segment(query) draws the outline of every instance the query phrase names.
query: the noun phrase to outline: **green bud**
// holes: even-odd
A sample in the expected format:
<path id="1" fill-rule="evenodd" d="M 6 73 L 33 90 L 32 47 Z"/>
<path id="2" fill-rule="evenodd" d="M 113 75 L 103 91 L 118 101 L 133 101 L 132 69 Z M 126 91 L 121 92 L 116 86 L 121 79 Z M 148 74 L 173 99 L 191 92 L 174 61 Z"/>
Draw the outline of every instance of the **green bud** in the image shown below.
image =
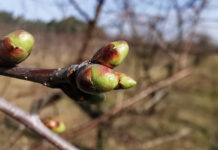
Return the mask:
<path id="1" fill-rule="evenodd" d="M 85 101 L 90 104 L 95 104 L 99 103 L 103 101 L 105 97 L 104 93 L 100 93 L 96 94 L 85 94 L 84 97 Z"/>
<path id="2" fill-rule="evenodd" d="M 6 36 L 4 39 L 0 40 L 0 64 L 13 65 L 17 64 L 21 62 L 26 59 L 29 55 L 34 44 L 34 40 L 33 36 L 29 33 L 25 31 L 22 30 L 18 30 Z"/>
<path id="3" fill-rule="evenodd" d="M 64 123 L 53 119 L 47 119 L 47 120 L 43 122 L 45 126 L 54 132 L 59 133 L 61 133 L 65 131 L 66 129 L 66 127 Z"/>
<path id="4" fill-rule="evenodd" d="M 117 76 L 118 74 L 119 80 L 119 84 L 117 88 L 115 89 L 125 89 L 130 88 L 136 85 L 136 81 L 134 80 L 130 77 L 122 73 L 116 72 Z"/>
<path id="5" fill-rule="evenodd" d="M 66 129 L 66 127 L 64 123 L 62 122 L 60 122 L 58 127 L 57 128 L 53 128 L 52 131 L 58 133 L 63 133 Z"/>
<path id="6" fill-rule="evenodd" d="M 118 78 L 117 74 L 111 69 L 102 65 L 95 64 L 91 64 L 81 69 L 78 74 L 76 80 L 77 87 L 82 91 L 86 93 L 91 94 L 105 92 L 112 90 L 116 87 L 117 87 L 119 79 Z"/>
<path id="7" fill-rule="evenodd" d="M 91 62 L 96 63 L 97 63 L 101 64 L 110 68 L 113 68 L 117 66 L 124 60 L 127 55 L 129 50 L 129 46 L 128 46 L 127 42 L 123 41 L 115 41 L 105 46 L 96 52 L 94 56 L 92 58 Z"/>

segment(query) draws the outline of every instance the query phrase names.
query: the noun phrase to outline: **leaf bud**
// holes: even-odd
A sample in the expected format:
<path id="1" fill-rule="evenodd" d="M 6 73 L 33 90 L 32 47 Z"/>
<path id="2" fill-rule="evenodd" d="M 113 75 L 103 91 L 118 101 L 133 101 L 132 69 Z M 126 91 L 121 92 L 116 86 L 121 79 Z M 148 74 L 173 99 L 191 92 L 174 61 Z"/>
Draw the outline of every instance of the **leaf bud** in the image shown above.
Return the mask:
<path id="1" fill-rule="evenodd" d="M 118 75 L 119 79 L 119 83 L 117 88 L 115 89 L 125 89 L 130 88 L 136 85 L 136 81 L 134 80 L 130 77 L 123 73 L 117 72 L 115 73 Z"/>
<path id="2" fill-rule="evenodd" d="M 105 92 L 112 90 L 116 87 L 117 87 L 119 79 L 118 78 L 117 74 L 111 69 L 102 65 L 96 64 L 90 64 L 92 65 L 88 65 L 80 69 L 78 75 L 77 73 L 76 82 L 78 88 L 85 93 L 92 94 L 98 93 Z"/>
<path id="3" fill-rule="evenodd" d="M 0 65 L 15 65 L 21 62 L 27 58 L 30 54 L 32 48 L 34 44 L 34 40 L 33 36 L 29 33 L 23 30 L 19 30 L 9 34 L 2 39 L 0 41 Z"/>
<path id="4" fill-rule="evenodd" d="M 101 102 L 103 102 L 103 101 L 105 97 L 104 93 L 99 93 L 95 94 L 84 94 L 84 98 L 85 102 L 89 103 L 90 104 L 97 104 Z"/>
<path id="5" fill-rule="evenodd" d="M 117 66 L 124 60 L 127 55 L 129 50 L 129 46 L 128 46 L 127 42 L 123 41 L 114 41 L 116 42 L 111 42 L 111 43 L 105 46 L 99 50 L 95 53 L 91 60 L 92 63 L 96 63 L 101 64 L 112 69 L 113 68 Z"/>
<path id="6" fill-rule="evenodd" d="M 64 123 L 63 122 L 52 119 L 45 119 L 47 120 L 43 121 L 44 125 L 51 130 L 56 133 L 61 133 L 65 131 L 66 129 L 66 127 Z"/>

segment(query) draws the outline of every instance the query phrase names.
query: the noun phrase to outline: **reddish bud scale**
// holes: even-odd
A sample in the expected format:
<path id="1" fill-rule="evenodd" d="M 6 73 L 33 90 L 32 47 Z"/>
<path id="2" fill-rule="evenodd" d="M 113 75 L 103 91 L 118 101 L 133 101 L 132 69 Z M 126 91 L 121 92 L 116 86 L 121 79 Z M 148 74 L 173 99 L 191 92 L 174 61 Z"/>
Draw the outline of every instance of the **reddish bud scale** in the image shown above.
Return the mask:
<path id="1" fill-rule="evenodd" d="M 52 119 L 48 119 L 43 122 L 45 126 L 54 132 L 59 133 L 61 133 L 65 131 L 66 129 L 66 127 L 63 122 L 60 122 L 56 120 Z"/>
<path id="2" fill-rule="evenodd" d="M 92 60 L 94 60 L 92 61 L 100 64 L 101 64 L 110 68 L 114 68 L 115 66 L 107 62 L 110 62 L 113 58 L 118 57 L 119 53 L 118 52 L 114 47 L 115 47 L 114 44 L 108 44 L 108 45 L 102 48 L 98 51 L 97 51 Z"/>
<path id="3" fill-rule="evenodd" d="M 91 62 L 101 64 L 107 67 L 112 68 L 113 68 L 120 64 L 126 56 L 129 50 L 128 44 L 124 41 L 115 41 L 117 42 L 113 42 L 105 46 L 96 52 L 91 61 Z"/>
<path id="4" fill-rule="evenodd" d="M 47 120 L 43 122 L 46 127 L 50 129 L 53 129 L 59 127 L 60 124 L 59 121 L 58 121 L 51 119 L 47 119 Z"/>
<path id="5" fill-rule="evenodd" d="M 24 50 L 17 47 L 15 49 L 8 38 L 4 38 L 3 40 L 0 40 L 0 64 L 16 64 L 17 60 L 16 58 L 20 55 L 19 54 L 24 52 Z"/>
<path id="6" fill-rule="evenodd" d="M 96 88 L 93 86 L 92 81 L 92 68 L 90 67 L 84 67 L 86 68 L 82 68 L 82 69 L 79 73 L 76 80 L 78 84 L 77 85 L 79 89 L 86 93 L 88 92 L 86 91 L 92 92 L 96 91 Z"/>
<path id="7" fill-rule="evenodd" d="M 31 51 L 32 47 L 34 43 L 34 39 L 32 35 L 31 34 L 27 32 L 22 30 L 18 30 L 6 36 L 4 39 L 0 40 L 0 65 L 14 65 L 19 63 L 26 59 L 29 55 Z"/>

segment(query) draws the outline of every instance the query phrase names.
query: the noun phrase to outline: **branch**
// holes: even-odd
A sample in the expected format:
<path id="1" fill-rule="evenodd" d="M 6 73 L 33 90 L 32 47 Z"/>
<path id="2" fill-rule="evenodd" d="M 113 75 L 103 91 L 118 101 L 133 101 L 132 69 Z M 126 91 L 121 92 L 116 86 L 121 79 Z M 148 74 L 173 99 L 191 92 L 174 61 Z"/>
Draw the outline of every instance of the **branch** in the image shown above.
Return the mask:
<path id="1" fill-rule="evenodd" d="M 200 6 L 194 10 L 195 12 L 195 16 L 193 20 L 192 24 L 190 28 L 190 32 L 191 31 L 189 35 L 187 43 L 184 45 L 184 49 L 180 56 L 179 61 L 181 66 L 184 67 L 186 64 L 187 66 L 187 59 L 188 55 L 191 50 L 193 46 L 193 41 L 195 34 L 197 26 L 198 25 L 200 21 L 200 17 L 201 13 L 204 9 L 206 6 L 208 2 L 208 0 L 202 0 Z"/>
<path id="2" fill-rule="evenodd" d="M 186 136 L 189 134 L 190 134 L 190 130 L 185 128 L 186 129 L 183 129 L 177 133 L 173 135 L 170 136 L 170 135 L 163 137 L 162 137 L 155 139 L 152 141 L 147 142 L 141 145 L 140 148 L 148 150 L 161 145 L 162 144 L 163 144 L 174 141 L 175 140 L 177 140 Z"/>
<path id="3" fill-rule="evenodd" d="M 90 20 L 90 18 L 88 14 L 89 13 L 87 13 L 79 6 L 75 0 L 69 0 L 69 1 L 79 13 L 84 19 L 89 20 Z"/>
<path id="4" fill-rule="evenodd" d="M 171 77 L 168 78 L 148 87 L 144 90 L 132 97 L 126 100 L 125 101 L 114 108 L 100 117 L 84 124 L 80 126 L 80 127 L 69 132 L 64 135 L 68 138 L 73 137 L 74 137 L 80 134 L 88 131 L 95 128 L 95 127 L 104 122 L 105 122 L 122 111 L 136 103 L 141 100 L 145 98 L 154 92 L 159 90 L 165 87 L 169 86 L 179 80 L 191 74 L 192 70 L 190 69 L 185 69 L 178 72 Z"/>
<path id="5" fill-rule="evenodd" d="M 76 147 L 70 144 L 60 137 L 52 132 L 46 127 L 42 124 L 41 120 L 39 119 L 37 115 L 30 115 L 30 114 L 15 106 L 4 100 L 0 98 L 0 110 L 11 117 L 15 119 L 26 126 L 34 131 L 40 135 L 44 138 L 49 142 L 54 145 L 58 148 L 62 150 L 78 150 Z"/>
<path id="6" fill-rule="evenodd" d="M 72 66 L 64 68 L 56 69 L 48 69 L 30 68 L 25 68 L 16 66 L 14 67 L 0 67 L 0 75 L 2 75 L 15 78 L 26 80 L 42 84 L 45 86 L 54 87 L 62 83 L 66 83 L 67 82 L 67 78 L 69 75 L 69 73 L 73 73 L 73 71 L 76 66 L 77 65 L 72 65 Z"/>
<path id="7" fill-rule="evenodd" d="M 83 95 L 84 97 L 84 93 L 79 90 L 76 86 L 75 80 L 74 78 L 76 70 L 77 70 L 82 66 L 87 65 L 86 61 L 78 65 L 73 65 L 65 68 L 53 69 L 45 69 L 33 68 L 29 68 L 17 67 L 17 66 L 10 68 L 9 66 L 8 68 L 0 67 L 0 75 L 4 75 L 4 76 L 16 78 L 29 81 L 35 82 L 51 88 L 58 88 L 62 89 L 64 93 L 70 97 L 72 99 L 77 100 L 75 101 L 80 100 Z"/>
<path id="8" fill-rule="evenodd" d="M 91 20 L 89 20 L 88 25 L 83 41 L 81 49 L 79 50 L 78 59 L 77 57 L 76 63 L 77 63 L 83 60 L 85 55 L 87 52 L 88 47 L 91 40 L 92 39 L 95 28 L 100 14 L 102 9 L 103 3 L 104 5 L 104 0 L 97 0 L 98 2 L 95 12 L 95 15 L 93 19 Z"/>

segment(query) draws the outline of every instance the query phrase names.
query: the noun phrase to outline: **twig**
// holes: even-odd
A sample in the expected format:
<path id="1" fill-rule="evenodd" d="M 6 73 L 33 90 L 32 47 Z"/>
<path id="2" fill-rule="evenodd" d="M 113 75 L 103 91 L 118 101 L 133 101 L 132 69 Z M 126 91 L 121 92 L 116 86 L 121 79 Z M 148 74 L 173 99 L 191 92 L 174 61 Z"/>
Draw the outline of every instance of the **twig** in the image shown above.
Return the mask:
<path id="1" fill-rule="evenodd" d="M 11 117 L 15 119 L 26 126 L 34 131 L 40 135 L 44 138 L 49 142 L 56 146 L 58 148 L 62 150 L 77 150 L 79 149 L 70 144 L 60 137 L 52 132 L 42 124 L 41 120 L 39 119 L 37 115 L 32 115 L 13 105 L 3 99 L 0 98 L 0 110 Z"/>
<path id="2" fill-rule="evenodd" d="M 207 4 L 208 0 L 202 0 L 200 5 L 199 7 L 195 9 L 195 18 L 193 20 L 192 24 L 190 28 L 191 28 L 191 33 L 189 35 L 188 40 L 184 47 L 184 49 L 181 54 L 179 60 L 182 68 L 183 67 L 187 64 L 187 59 L 188 55 L 191 50 L 193 46 L 193 40 L 194 38 L 197 25 L 199 24 L 200 18 L 201 13 Z"/>
<path id="3" fill-rule="evenodd" d="M 69 1 L 79 13 L 85 20 L 90 20 L 90 18 L 89 14 L 84 11 L 78 4 L 75 0 L 69 0 Z"/>
<path id="4" fill-rule="evenodd" d="M 148 96 L 152 93 L 170 85 L 183 78 L 191 74 L 192 70 L 190 69 L 185 69 L 176 73 L 171 77 L 168 78 L 148 87 L 144 90 L 132 97 L 128 99 L 122 103 L 118 105 L 114 108 L 100 117 L 98 118 L 88 122 L 82 125 L 78 128 L 68 132 L 65 135 L 67 138 L 74 137 L 80 134 L 88 131 L 95 128 L 95 127 L 104 122 L 105 122 L 117 114 L 129 107 Z"/>
<path id="5" fill-rule="evenodd" d="M 93 35 L 98 19 L 102 9 L 103 3 L 104 5 L 104 0 L 97 0 L 98 2 L 97 6 L 95 10 L 95 15 L 93 19 L 91 20 L 86 20 L 88 21 L 88 25 L 83 41 L 82 46 L 79 52 L 78 59 L 76 60 L 76 64 L 77 63 L 83 60 L 85 55 L 87 52 L 88 47 Z"/>
<path id="6" fill-rule="evenodd" d="M 157 104 L 164 100 L 164 96 L 165 98 L 166 96 L 169 92 L 169 88 L 165 88 L 167 89 L 163 89 L 156 93 L 154 97 L 150 100 L 146 102 L 145 106 L 144 110 L 145 108 L 145 111 L 148 111 L 155 107 Z"/>
<path id="7" fill-rule="evenodd" d="M 31 114 L 38 114 L 40 110 L 52 103 L 57 101 L 63 97 L 63 93 L 61 92 L 56 92 L 54 93 L 53 93 L 49 95 L 43 97 L 38 100 L 32 104 L 30 111 Z"/>
<path id="8" fill-rule="evenodd" d="M 156 139 L 145 143 L 140 146 L 142 149 L 147 149 L 145 150 L 153 148 L 162 144 L 173 141 L 173 140 L 177 140 L 186 136 L 190 133 L 190 130 L 186 129 L 183 129 L 176 134 L 170 136 L 162 137 Z"/>

